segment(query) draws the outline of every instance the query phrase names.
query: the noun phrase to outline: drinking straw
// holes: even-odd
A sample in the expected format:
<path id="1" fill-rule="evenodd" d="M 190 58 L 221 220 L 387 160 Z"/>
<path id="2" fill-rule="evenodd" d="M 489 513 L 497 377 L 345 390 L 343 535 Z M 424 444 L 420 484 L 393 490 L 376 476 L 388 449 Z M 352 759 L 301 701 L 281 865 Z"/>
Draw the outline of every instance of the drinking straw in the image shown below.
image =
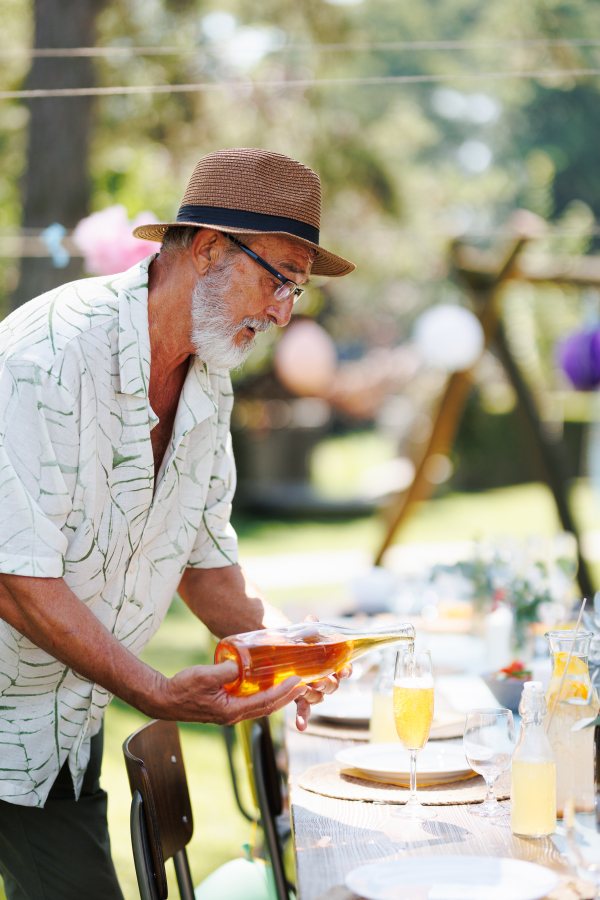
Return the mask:
<path id="1" fill-rule="evenodd" d="M 549 731 L 553 716 L 561 695 L 562 690 L 572 656 L 577 635 L 586 603 L 586 598 L 583 598 L 571 645 L 563 674 L 553 707 L 551 711 L 546 730 Z"/>

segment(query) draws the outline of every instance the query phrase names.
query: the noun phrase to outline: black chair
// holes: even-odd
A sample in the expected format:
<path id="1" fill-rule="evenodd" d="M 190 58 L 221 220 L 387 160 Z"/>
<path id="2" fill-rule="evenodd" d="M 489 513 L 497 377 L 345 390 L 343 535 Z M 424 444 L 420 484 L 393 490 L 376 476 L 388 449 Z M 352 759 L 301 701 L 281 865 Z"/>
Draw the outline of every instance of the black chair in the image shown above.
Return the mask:
<path id="1" fill-rule="evenodd" d="M 177 723 L 155 720 L 141 727 L 124 742 L 123 749 L 132 796 L 131 819 L 132 846 L 136 872 L 142 900 L 164 900 L 169 895 L 164 861 L 173 858 L 181 900 L 194 900 L 194 890 L 186 850 L 193 833 L 193 818 Z"/>
<path id="2" fill-rule="evenodd" d="M 254 721 L 251 732 L 251 745 L 252 761 L 255 789 L 260 816 L 260 824 L 263 830 L 267 852 L 271 863 L 278 900 L 290 900 L 296 889 L 286 878 L 284 866 L 283 839 L 285 833 L 290 834 L 289 818 L 282 824 L 283 802 L 280 774 L 277 767 L 269 720 L 265 717 Z"/>
<path id="3" fill-rule="evenodd" d="M 249 822 L 256 822 L 259 817 L 258 811 L 254 812 L 249 812 L 245 807 L 242 801 L 239 783 L 234 760 L 234 749 L 236 742 L 241 735 L 238 736 L 237 731 L 240 727 L 248 723 L 240 723 L 240 726 L 228 725 L 221 726 L 221 730 L 224 740 L 227 753 L 230 772 L 235 801 L 242 816 Z M 255 794 L 253 778 L 250 778 L 251 763 L 250 759 L 251 753 L 246 754 L 246 748 L 244 745 L 243 749 L 246 760 L 251 790 L 255 800 Z"/>
<path id="4" fill-rule="evenodd" d="M 295 895 L 295 887 L 285 876 L 283 859 L 285 843 L 292 833 L 289 813 L 284 810 L 281 776 L 277 766 L 269 719 L 265 718 L 244 721 L 235 726 L 223 726 L 222 730 L 227 751 L 235 799 L 241 814 L 250 821 L 255 821 L 262 827 L 265 839 L 265 846 L 272 868 L 278 900 L 288 900 Z M 236 738 L 240 741 L 245 759 L 252 798 L 256 811 L 249 812 L 242 803 L 239 782 L 234 760 L 234 745 Z"/>

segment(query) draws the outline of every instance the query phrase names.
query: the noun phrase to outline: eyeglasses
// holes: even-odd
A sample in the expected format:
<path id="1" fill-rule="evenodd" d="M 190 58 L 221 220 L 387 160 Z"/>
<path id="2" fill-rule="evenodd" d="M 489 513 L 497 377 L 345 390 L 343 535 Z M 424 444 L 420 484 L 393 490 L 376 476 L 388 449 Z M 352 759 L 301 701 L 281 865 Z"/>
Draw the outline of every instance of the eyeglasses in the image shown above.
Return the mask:
<path id="1" fill-rule="evenodd" d="M 283 302 L 293 295 L 294 297 L 293 303 L 296 303 L 300 296 L 304 293 L 304 289 L 279 272 L 261 257 L 229 233 L 228 238 L 251 258 L 282 283 L 275 291 L 274 296 L 278 302 Z"/>

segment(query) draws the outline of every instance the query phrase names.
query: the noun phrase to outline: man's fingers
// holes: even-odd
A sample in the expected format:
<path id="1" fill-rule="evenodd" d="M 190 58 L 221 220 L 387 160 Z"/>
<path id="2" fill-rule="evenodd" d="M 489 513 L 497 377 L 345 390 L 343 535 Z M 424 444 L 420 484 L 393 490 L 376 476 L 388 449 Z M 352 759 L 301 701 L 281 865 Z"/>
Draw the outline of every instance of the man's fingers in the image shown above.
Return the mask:
<path id="1" fill-rule="evenodd" d="M 268 715 L 299 698 L 306 692 L 307 688 L 300 680 L 298 676 L 291 676 L 280 684 L 272 687 L 265 691 L 245 697 L 231 697 L 229 708 L 234 716 L 239 716 L 239 720 L 249 718 L 256 718 L 264 715 Z"/>
<path id="2" fill-rule="evenodd" d="M 315 689 L 311 686 L 307 684 L 307 689 L 304 695 L 304 699 L 311 705 L 316 705 L 323 702 L 324 698 L 323 692 Z"/>
<path id="3" fill-rule="evenodd" d="M 310 715 L 310 704 L 305 697 L 301 697 L 296 701 L 297 703 L 296 726 L 299 731 L 304 731 L 307 727 Z"/>
<path id="4" fill-rule="evenodd" d="M 337 690 L 339 683 L 339 678 L 335 673 L 310 684 L 310 687 L 323 694 L 330 694 Z"/>
<path id="5" fill-rule="evenodd" d="M 351 664 L 347 664 L 340 669 L 337 673 L 339 679 L 344 679 L 349 678 L 352 674 L 353 669 Z"/>
<path id="6" fill-rule="evenodd" d="M 227 661 L 215 665 L 211 667 L 211 673 L 219 685 L 232 683 L 239 677 L 239 668 L 237 663 L 233 660 L 225 660 Z"/>

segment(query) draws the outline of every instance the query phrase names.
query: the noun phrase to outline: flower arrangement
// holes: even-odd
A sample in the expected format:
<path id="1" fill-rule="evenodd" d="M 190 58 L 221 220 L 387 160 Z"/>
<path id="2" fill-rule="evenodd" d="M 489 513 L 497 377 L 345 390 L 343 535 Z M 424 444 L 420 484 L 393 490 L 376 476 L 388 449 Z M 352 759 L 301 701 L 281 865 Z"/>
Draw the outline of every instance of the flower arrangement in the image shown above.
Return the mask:
<path id="1" fill-rule="evenodd" d="M 460 574 L 470 587 L 470 598 L 476 612 L 480 617 L 504 604 L 512 610 L 514 617 L 516 646 L 524 648 L 528 627 L 531 623 L 542 621 L 552 627 L 564 619 L 570 610 L 576 593 L 574 582 L 576 569 L 572 536 L 559 535 L 554 546 L 531 546 L 493 547 L 487 544 L 479 544 L 472 559 L 459 562 L 452 566 L 435 566 L 431 573 L 432 583 L 441 572 Z"/>

